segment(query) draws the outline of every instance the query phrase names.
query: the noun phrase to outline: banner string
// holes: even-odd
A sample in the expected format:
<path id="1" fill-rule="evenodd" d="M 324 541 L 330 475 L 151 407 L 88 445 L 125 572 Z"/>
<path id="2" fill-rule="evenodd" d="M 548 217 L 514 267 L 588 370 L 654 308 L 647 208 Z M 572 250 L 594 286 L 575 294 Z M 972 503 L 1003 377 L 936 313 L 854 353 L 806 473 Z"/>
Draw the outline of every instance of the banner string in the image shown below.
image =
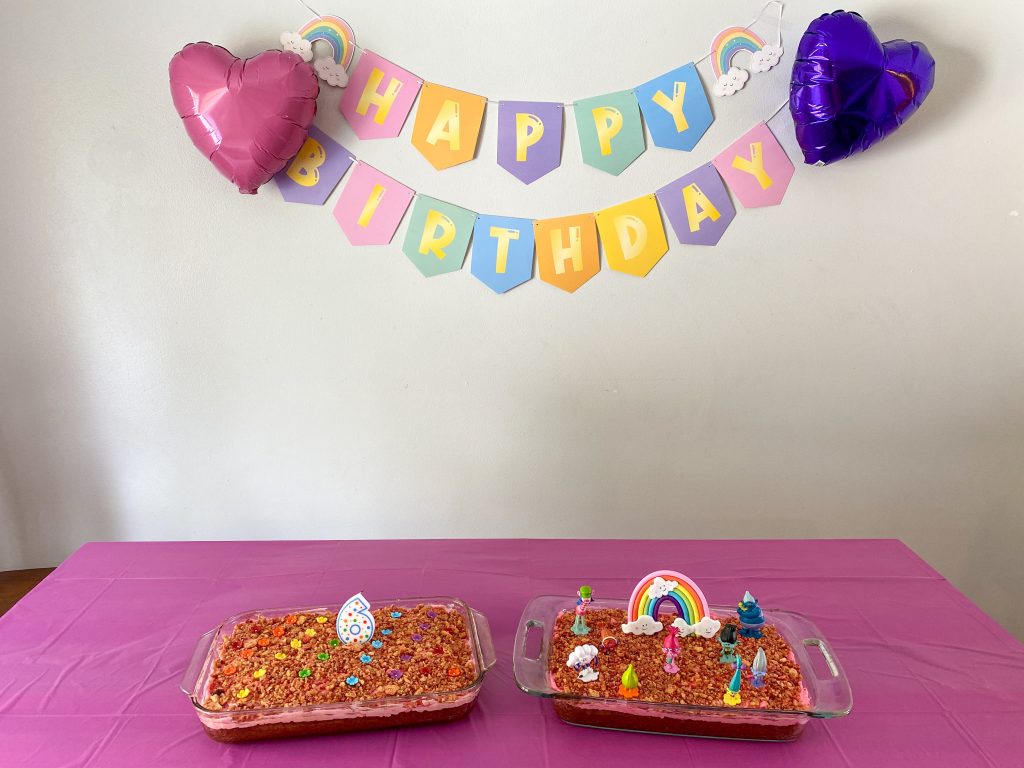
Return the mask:
<path id="1" fill-rule="evenodd" d="M 777 45 L 781 46 L 782 38 L 781 31 L 784 3 L 780 0 L 768 0 L 753 19 L 741 29 L 749 30 L 762 18 L 770 7 L 776 6 L 778 10 Z M 322 20 L 324 17 L 314 9 L 304 0 L 296 1 L 316 17 Z M 693 61 L 694 65 L 702 63 L 711 57 L 712 51 Z M 362 54 L 367 50 L 353 40 L 353 47 Z M 577 102 L 561 102 L 562 108 L 572 108 Z M 501 101 L 485 97 L 486 104 L 500 104 Z M 777 114 L 781 107 L 772 115 Z M 424 82 L 420 77 L 420 83 Z"/>

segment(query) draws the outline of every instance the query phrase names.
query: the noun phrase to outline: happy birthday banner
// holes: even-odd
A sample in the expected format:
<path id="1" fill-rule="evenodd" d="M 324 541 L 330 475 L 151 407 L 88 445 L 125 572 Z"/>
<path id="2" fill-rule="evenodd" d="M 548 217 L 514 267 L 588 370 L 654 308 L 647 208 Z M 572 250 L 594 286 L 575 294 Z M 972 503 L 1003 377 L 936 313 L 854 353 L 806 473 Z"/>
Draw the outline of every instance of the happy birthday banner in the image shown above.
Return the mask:
<path id="1" fill-rule="evenodd" d="M 781 204 L 795 168 L 767 124 L 763 121 L 718 154 L 713 160 L 650 194 L 600 210 L 557 218 L 537 220 L 482 214 L 421 194 L 362 161 L 322 131 L 313 126 L 296 157 L 275 179 L 285 201 L 322 206 L 349 169 L 353 168 L 332 213 L 352 245 L 389 245 L 412 205 L 402 251 L 426 278 L 462 269 L 472 242 L 471 274 L 497 293 L 503 293 L 533 278 L 535 259 L 540 280 L 572 293 L 601 271 L 601 250 L 610 269 L 644 278 L 669 249 L 661 212 L 665 215 L 680 244 L 715 246 L 737 214 L 729 192 L 747 209 Z M 520 114 L 540 118 L 532 113 L 517 112 L 510 128 L 530 143 L 533 131 L 547 132 Z M 424 122 L 419 136 L 428 147 L 435 127 Z M 601 152 L 601 131 L 596 129 L 590 139 Z M 617 123 L 619 119 L 605 116 L 603 122 Z M 543 143 L 542 133 L 530 146 Z M 550 148 L 544 164 L 550 165 Z M 604 105 L 612 100 L 601 96 Z"/>

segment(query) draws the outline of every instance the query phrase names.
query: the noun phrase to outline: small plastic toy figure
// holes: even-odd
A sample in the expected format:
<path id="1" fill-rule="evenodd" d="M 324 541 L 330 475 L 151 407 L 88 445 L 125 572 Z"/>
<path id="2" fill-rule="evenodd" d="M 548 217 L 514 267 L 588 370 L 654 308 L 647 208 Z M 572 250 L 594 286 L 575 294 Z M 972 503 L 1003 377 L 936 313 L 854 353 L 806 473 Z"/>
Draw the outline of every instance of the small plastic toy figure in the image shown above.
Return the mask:
<path id="1" fill-rule="evenodd" d="M 734 624 L 724 624 L 718 636 L 718 640 L 723 649 L 720 658 L 720 663 L 732 664 L 736 662 L 736 657 L 733 653 L 739 641 L 737 629 Z"/>
<path id="2" fill-rule="evenodd" d="M 590 586 L 584 585 L 578 589 L 578 599 L 575 610 L 575 619 L 570 631 L 579 636 L 588 635 L 590 630 L 585 620 L 585 614 L 589 605 L 592 600 L 592 590 Z"/>
<path id="3" fill-rule="evenodd" d="M 607 653 L 613 652 L 618 643 L 617 639 L 613 636 L 607 635 L 602 637 L 601 644 L 601 650 Z"/>
<path id="4" fill-rule="evenodd" d="M 664 671 L 669 674 L 678 674 L 679 668 L 675 662 L 679 652 L 680 647 L 678 637 L 679 629 L 675 626 L 668 626 L 668 633 L 663 642 L 663 649 L 666 657 L 664 667 Z"/>
<path id="5" fill-rule="evenodd" d="M 566 665 L 578 672 L 578 679 L 584 682 L 592 682 L 598 679 L 599 651 L 594 645 L 577 645 L 568 658 Z"/>
<path id="6" fill-rule="evenodd" d="M 737 611 L 741 624 L 740 636 L 757 639 L 762 637 L 761 630 L 765 623 L 764 617 L 756 599 L 747 590 L 737 607 Z"/>
<path id="7" fill-rule="evenodd" d="M 741 702 L 740 692 L 742 677 L 742 660 L 737 657 L 736 668 L 732 677 L 723 696 L 723 703 L 728 706 L 738 706 Z"/>
<path id="8" fill-rule="evenodd" d="M 751 667 L 752 677 L 752 686 L 759 689 L 765 686 L 765 679 L 767 672 L 767 660 L 766 655 L 763 649 L 759 647 L 755 656 Z"/>
<path id="9" fill-rule="evenodd" d="M 628 665 L 621 678 L 621 682 L 618 693 L 624 698 L 629 699 L 638 697 L 639 693 L 639 682 L 632 663 Z"/>

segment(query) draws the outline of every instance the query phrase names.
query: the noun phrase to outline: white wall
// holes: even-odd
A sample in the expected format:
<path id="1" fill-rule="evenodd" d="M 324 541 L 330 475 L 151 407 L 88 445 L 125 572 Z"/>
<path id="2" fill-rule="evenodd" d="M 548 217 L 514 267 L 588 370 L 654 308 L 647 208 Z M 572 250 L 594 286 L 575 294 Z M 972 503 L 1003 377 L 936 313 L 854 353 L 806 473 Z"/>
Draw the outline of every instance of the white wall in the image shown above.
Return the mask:
<path id="1" fill-rule="evenodd" d="M 858 6 L 882 36 L 924 39 L 938 60 L 938 85 L 923 109 L 903 130 L 868 154 L 826 169 L 800 167 L 782 208 L 741 211 L 720 247 L 674 248 L 645 281 L 605 271 L 571 297 L 537 280 L 499 298 L 464 272 L 425 280 L 397 247 L 352 249 L 325 209 L 283 204 L 272 184 L 255 198 L 235 194 L 189 143 L 168 97 L 166 62 L 186 42 L 205 38 L 251 56 L 307 19 L 297 2 L 187 1 L 155 5 L 62 2 L 6 4 L 3 10 L 0 227 L 0 569 L 53 564 L 88 539 L 436 536 L 901 537 L 1020 636 L 1024 530 L 1024 347 L 1020 50 L 1003 44 L 1002 29 L 1024 23 L 1019 4 L 866 0 Z M 631 86 L 702 54 L 719 28 L 748 21 L 759 2 L 695 3 L 624 3 L 448 0 L 443 18 L 421 3 L 336 4 L 319 10 L 346 14 L 364 43 L 427 78 L 496 97 L 566 100 Z M 567 122 L 563 169 L 526 188 L 494 164 L 495 112 L 489 114 L 478 161 L 438 174 L 403 139 L 359 143 L 336 111 L 337 93 L 325 88 L 316 122 L 363 158 L 419 190 L 485 212 L 540 217 L 592 210 L 648 192 L 703 162 L 783 102 L 797 34 L 833 2 L 789 2 L 784 65 L 729 101 L 716 101 L 717 121 L 692 155 L 652 148 L 617 179 L 581 165 L 573 123 Z M 772 124 L 796 159 L 791 124 L 785 113 Z M 54 18 L 66 25 L 57 42 L 42 35 Z"/>

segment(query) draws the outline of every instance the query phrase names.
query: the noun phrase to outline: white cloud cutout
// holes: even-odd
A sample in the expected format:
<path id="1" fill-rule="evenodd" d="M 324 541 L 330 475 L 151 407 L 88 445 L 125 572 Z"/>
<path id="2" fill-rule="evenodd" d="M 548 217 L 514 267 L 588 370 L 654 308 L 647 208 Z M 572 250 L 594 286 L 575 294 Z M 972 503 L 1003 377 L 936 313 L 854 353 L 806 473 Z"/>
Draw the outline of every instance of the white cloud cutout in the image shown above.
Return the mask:
<path id="1" fill-rule="evenodd" d="M 655 577 L 652 584 L 648 592 L 651 597 L 657 599 L 665 596 L 670 592 L 678 587 L 678 582 L 674 581 L 667 581 L 660 577 Z"/>
<path id="2" fill-rule="evenodd" d="M 326 57 L 317 58 L 313 65 L 318 76 L 327 83 L 332 86 L 339 87 L 343 87 L 347 86 L 348 80 L 348 75 L 343 65 L 336 63 L 332 58 Z"/>
<path id="3" fill-rule="evenodd" d="M 753 53 L 751 57 L 750 70 L 754 73 L 760 73 L 767 72 L 779 63 L 781 59 L 783 51 L 782 47 L 774 44 L 767 44 L 760 51 Z"/>
<path id="4" fill-rule="evenodd" d="M 310 41 L 305 39 L 299 34 L 295 32 L 286 31 L 281 33 L 280 42 L 282 49 L 299 55 L 305 62 L 310 62 L 313 56 L 312 45 Z"/>
<path id="5" fill-rule="evenodd" d="M 728 96 L 732 95 L 743 88 L 749 78 L 749 72 L 743 69 L 736 67 L 731 67 L 728 71 L 720 76 L 713 87 L 713 92 L 718 96 Z"/>
<path id="6" fill-rule="evenodd" d="M 682 617 L 676 618 L 672 625 L 679 629 L 680 635 L 684 637 L 693 634 L 709 639 L 715 636 L 721 628 L 721 622 L 713 619 L 708 616 L 704 616 L 700 621 L 693 625 L 687 624 Z"/>
<path id="7" fill-rule="evenodd" d="M 644 615 L 639 617 L 637 620 L 620 625 L 622 630 L 625 634 L 645 635 L 652 635 L 662 630 L 664 625 L 661 622 L 655 621 L 652 617 Z"/>

